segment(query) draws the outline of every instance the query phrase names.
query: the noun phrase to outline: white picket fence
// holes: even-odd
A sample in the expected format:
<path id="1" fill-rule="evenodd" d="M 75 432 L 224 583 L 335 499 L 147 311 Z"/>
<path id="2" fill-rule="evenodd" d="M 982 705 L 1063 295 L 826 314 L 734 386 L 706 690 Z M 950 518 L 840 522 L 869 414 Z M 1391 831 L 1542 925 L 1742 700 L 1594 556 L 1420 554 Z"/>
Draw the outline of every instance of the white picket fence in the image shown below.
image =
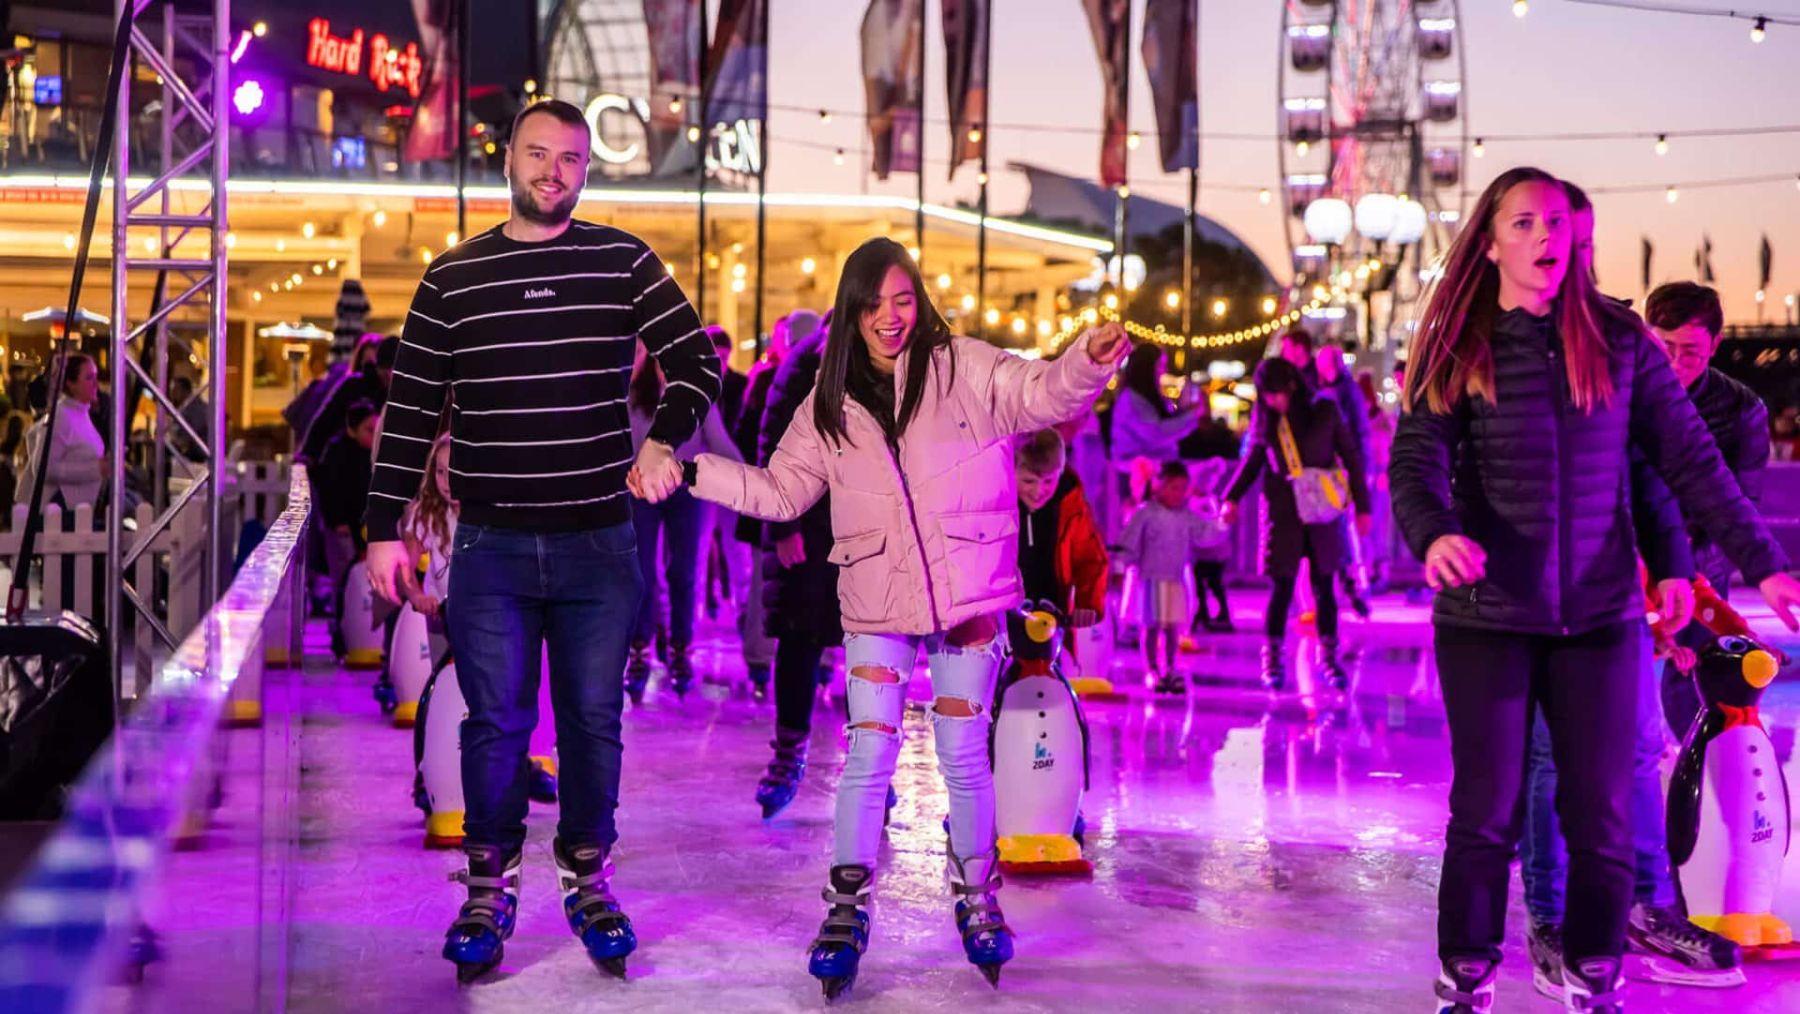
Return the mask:
<path id="1" fill-rule="evenodd" d="M 38 559 L 30 586 L 30 609 L 67 609 L 92 618 L 104 593 L 104 560 L 108 547 L 105 513 L 84 504 L 73 510 L 73 523 L 65 530 L 64 512 L 56 506 L 46 507 L 36 546 Z M 208 605 L 200 600 L 208 537 L 205 498 L 197 497 L 187 503 L 133 564 L 129 582 L 141 598 L 159 597 L 163 602 L 156 615 L 177 638 L 199 623 Z M 246 519 L 256 519 L 266 527 L 274 522 L 286 505 L 290 468 L 286 460 L 231 463 L 226 476 L 223 526 L 227 534 L 226 559 L 220 561 L 221 588 L 229 580 L 239 534 Z M 15 505 L 10 525 L 0 536 L 0 561 L 8 571 L 16 560 L 26 514 L 25 504 Z M 121 547 L 129 551 L 154 520 L 153 507 L 140 504 L 121 534 Z M 162 653 L 149 626 L 137 623 L 134 638 L 141 659 L 157 658 Z M 65 569 L 72 571 L 72 580 L 65 580 Z"/>

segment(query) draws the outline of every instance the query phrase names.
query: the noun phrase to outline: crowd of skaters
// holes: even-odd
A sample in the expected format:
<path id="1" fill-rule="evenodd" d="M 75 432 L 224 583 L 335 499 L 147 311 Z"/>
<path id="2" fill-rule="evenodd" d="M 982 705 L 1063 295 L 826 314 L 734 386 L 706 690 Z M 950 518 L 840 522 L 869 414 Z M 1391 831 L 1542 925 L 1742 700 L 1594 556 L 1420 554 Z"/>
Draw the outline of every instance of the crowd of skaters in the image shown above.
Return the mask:
<path id="1" fill-rule="evenodd" d="M 1641 555 L 1660 614 L 1690 616 L 1699 567 L 1722 590 L 1735 567 L 1788 619 L 1800 592 L 1751 504 L 1771 452 L 1762 402 L 1708 364 L 1723 327 L 1716 292 L 1688 283 L 1664 286 L 1644 308 L 1648 321 L 1593 289 L 1591 208 L 1577 187 L 1533 170 L 1505 173 L 1486 193 L 1433 292 L 1395 411 L 1374 375 L 1353 375 L 1340 348 L 1294 328 L 1254 370 L 1255 404 L 1240 432 L 1164 388 L 1167 360 L 1158 345 L 1132 347 L 1116 327 L 1095 328 L 1055 359 L 1036 363 L 952 334 L 902 246 L 871 239 L 846 262 L 834 306 L 781 319 L 747 374 L 732 370 L 734 338 L 701 324 L 648 246 L 617 230 L 570 220 L 579 180 L 568 166 L 586 125 L 545 103 L 508 155 L 515 214 L 432 266 L 400 336 L 357 345 L 363 363 L 314 396 L 302 454 L 315 464 L 327 544 L 371 551 L 371 580 L 448 619 L 472 719 L 464 729 L 470 893 L 444 953 L 473 976 L 495 961 L 516 912 L 527 768 L 518 763 L 536 707 L 511 686 L 538 684 L 536 646 L 525 656 L 512 641 L 546 645 L 566 784 L 555 854 L 574 929 L 595 959 L 620 968 L 637 940 L 610 886 L 619 720 L 659 663 L 678 691 L 692 680 L 696 617 L 730 604 L 757 695 L 774 697 L 773 757 L 754 794 L 766 816 L 786 807 L 806 770 L 816 691 L 827 653 L 842 648 L 847 696 L 827 913 L 811 954 L 812 974 L 842 985 L 868 942 L 867 907 L 901 725 L 901 693 L 922 651 L 934 691 L 934 741 L 949 790 L 947 860 L 958 922 L 969 960 L 994 977 L 1013 951 L 1012 931 L 1000 914 L 986 726 L 1004 645 L 999 615 L 1023 600 L 1051 606 L 1076 630 L 1108 621 L 1140 638 L 1148 682 L 1178 693 L 1186 684 L 1176 657 L 1183 639 L 1234 630 L 1223 572 L 1245 496 L 1261 486 L 1260 559 L 1271 584 L 1261 678 L 1284 689 L 1290 608 L 1308 596 L 1322 673 L 1332 688 L 1348 683 L 1338 653 L 1338 596 L 1366 618 L 1395 532 L 1426 567 L 1456 775 L 1440 900 L 1443 1010 L 1485 1010 L 1492 1004 L 1509 858 L 1522 843 L 1531 923 L 1526 930 L 1539 989 L 1577 1010 L 1622 1010 L 1620 956 L 1628 942 L 1704 971 L 1733 969 L 1737 947 L 1686 920 L 1656 844 L 1658 788 L 1642 779 L 1697 706 L 1645 639 Z M 491 293 L 617 264 L 624 318 L 585 316 L 548 338 L 593 355 L 508 365 L 486 350 L 529 343 L 539 308 L 522 309 Z M 424 550 L 436 568 L 480 557 L 481 606 L 456 614 L 477 583 L 442 573 L 418 587 L 409 567 Z M 525 580 L 518 561 L 557 548 L 602 569 L 584 577 L 548 566 Z M 466 449 L 547 443 L 562 449 L 535 466 Z M 579 648 L 558 642 L 559 609 L 584 608 Z M 1548 540 L 1564 546 L 1561 576 L 1527 569 Z M 462 319 L 531 314 L 528 326 L 462 331 Z M 1635 549 L 1595 534 L 1640 516 Z M 368 492 L 368 533 L 345 490 Z M 508 646 L 476 646 L 475 628 Z"/>

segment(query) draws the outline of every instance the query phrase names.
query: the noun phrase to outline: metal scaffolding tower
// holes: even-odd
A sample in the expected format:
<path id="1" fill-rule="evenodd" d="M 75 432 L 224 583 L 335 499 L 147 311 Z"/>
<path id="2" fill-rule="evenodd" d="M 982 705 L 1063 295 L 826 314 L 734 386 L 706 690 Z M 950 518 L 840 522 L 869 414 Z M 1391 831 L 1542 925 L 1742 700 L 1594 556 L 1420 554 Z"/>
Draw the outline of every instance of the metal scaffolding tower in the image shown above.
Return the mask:
<path id="1" fill-rule="evenodd" d="M 205 5 L 173 0 L 116 0 L 115 13 L 132 6 L 131 62 L 120 78 L 112 170 L 112 332 L 108 370 L 111 381 L 110 470 L 105 607 L 116 693 L 132 698 L 150 671 L 146 654 L 171 652 L 187 631 L 170 627 L 199 620 L 158 609 L 159 597 L 175 602 L 178 582 L 198 580 L 202 610 L 216 602 L 227 574 L 229 541 L 223 518 L 226 432 L 229 129 L 231 49 L 230 0 L 212 0 L 212 13 L 189 13 Z M 152 481 L 151 518 L 127 534 L 125 496 L 131 426 L 141 393 L 154 400 L 156 425 L 146 467 Z M 155 175 L 133 191 L 134 114 L 130 95 L 140 66 L 160 80 L 161 135 Z M 202 511 L 204 556 L 197 574 L 170 572 L 159 590 L 158 568 L 139 563 L 185 511 Z M 169 396 L 172 326 L 184 327 L 179 357 L 196 365 L 205 381 L 194 386 L 206 405 L 205 432 L 197 432 Z M 149 308 L 134 318 L 129 286 L 135 272 L 157 272 Z M 198 460 L 177 480 L 171 477 L 172 436 L 183 436 Z M 126 685 L 128 643 L 135 643 L 132 685 Z"/>

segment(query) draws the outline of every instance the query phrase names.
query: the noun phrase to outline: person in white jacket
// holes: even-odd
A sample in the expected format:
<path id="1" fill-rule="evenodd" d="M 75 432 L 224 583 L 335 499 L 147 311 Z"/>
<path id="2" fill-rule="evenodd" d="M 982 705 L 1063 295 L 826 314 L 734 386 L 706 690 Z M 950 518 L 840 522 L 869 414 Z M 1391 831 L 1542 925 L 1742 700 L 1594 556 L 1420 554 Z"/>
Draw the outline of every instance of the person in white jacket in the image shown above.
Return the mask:
<path id="1" fill-rule="evenodd" d="M 83 504 L 92 505 L 98 501 L 107 469 L 105 444 L 91 413 L 99 395 L 97 363 L 85 354 L 75 353 L 67 361 L 62 395 L 57 404 L 58 417 L 52 445 L 45 454 L 44 441 L 49 419 L 48 415 L 38 421 L 27 434 L 27 466 L 20 485 L 20 498 L 28 497 L 38 469 L 43 469 L 45 477 L 44 504 L 58 504 L 68 511 Z"/>

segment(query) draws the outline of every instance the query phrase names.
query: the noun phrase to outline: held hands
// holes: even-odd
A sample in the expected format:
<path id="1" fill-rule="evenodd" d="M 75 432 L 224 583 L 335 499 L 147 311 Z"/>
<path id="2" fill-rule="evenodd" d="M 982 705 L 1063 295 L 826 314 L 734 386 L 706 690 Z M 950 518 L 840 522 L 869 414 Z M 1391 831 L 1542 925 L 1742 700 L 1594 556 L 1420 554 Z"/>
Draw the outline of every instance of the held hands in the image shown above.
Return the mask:
<path id="1" fill-rule="evenodd" d="M 419 614 L 427 618 L 436 618 L 441 611 L 442 605 L 441 601 L 434 596 L 420 593 L 408 596 L 408 601 Z"/>
<path id="2" fill-rule="evenodd" d="M 1113 365 L 1122 359 L 1130 350 L 1130 342 L 1124 327 L 1116 322 L 1109 322 L 1087 330 L 1082 337 L 1089 339 L 1086 349 L 1087 354 L 1097 365 Z"/>
<path id="3" fill-rule="evenodd" d="M 806 553 L 803 535 L 797 532 L 778 540 L 775 544 L 776 557 L 782 569 L 791 569 L 806 563 Z"/>
<path id="4" fill-rule="evenodd" d="M 1692 582 L 1680 579 L 1665 579 L 1657 583 L 1657 609 L 1663 628 L 1672 631 L 1680 631 L 1690 623 L 1694 615 L 1695 603 Z"/>
<path id="5" fill-rule="evenodd" d="M 1775 614 L 1790 631 L 1800 629 L 1795 610 L 1800 610 L 1800 582 L 1787 573 L 1776 573 L 1759 584 L 1759 590 Z"/>
<path id="6" fill-rule="evenodd" d="M 365 563 L 369 579 L 374 590 L 382 599 L 397 606 L 420 595 L 415 577 L 417 562 L 401 540 L 369 542 L 367 549 Z"/>
<path id="7" fill-rule="evenodd" d="M 1424 562 L 1425 577 L 1428 586 L 1437 591 L 1474 584 L 1485 576 L 1485 551 L 1472 540 L 1460 535 L 1445 535 L 1436 540 L 1428 549 Z M 1800 604 L 1800 587 L 1796 587 L 1796 604 Z"/>
<path id="8" fill-rule="evenodd" d="M 635 464 L 627 475 L 627 487 L 632 494 L 652 504 L 665 500 L 682 485 L 682 467 L 676 459 L 672 448 L 658 440 L 648 439 L 642 445 Z"/>

